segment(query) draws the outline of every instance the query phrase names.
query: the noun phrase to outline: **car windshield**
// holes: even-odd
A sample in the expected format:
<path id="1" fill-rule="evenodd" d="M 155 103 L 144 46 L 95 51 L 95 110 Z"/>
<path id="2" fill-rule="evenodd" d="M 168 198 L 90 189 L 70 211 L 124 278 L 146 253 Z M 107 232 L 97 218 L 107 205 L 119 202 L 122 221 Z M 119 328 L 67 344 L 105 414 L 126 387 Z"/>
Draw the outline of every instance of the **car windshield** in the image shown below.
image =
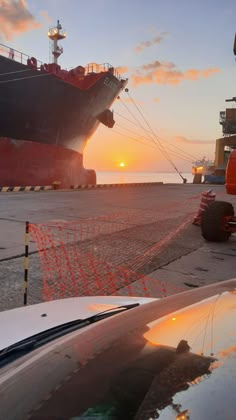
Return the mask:
<path id="1" fill-rule="evenodd" d="M 97 322 L 127 310 L 129 310 L 139 306 L 139 302 L 120 306 L 116 306 L 98 313 L 97 314 L 67 322 L 44 330 L 35 334 L 31 335 L 26 338 L 0 350 L 0 367 L 5 364 L 24 354 L 29 352 L 36 348 L 41 346 L 48 342 L 52 341 L 59 337 L 63 336 L 75 330 L 80 329 Z"/>

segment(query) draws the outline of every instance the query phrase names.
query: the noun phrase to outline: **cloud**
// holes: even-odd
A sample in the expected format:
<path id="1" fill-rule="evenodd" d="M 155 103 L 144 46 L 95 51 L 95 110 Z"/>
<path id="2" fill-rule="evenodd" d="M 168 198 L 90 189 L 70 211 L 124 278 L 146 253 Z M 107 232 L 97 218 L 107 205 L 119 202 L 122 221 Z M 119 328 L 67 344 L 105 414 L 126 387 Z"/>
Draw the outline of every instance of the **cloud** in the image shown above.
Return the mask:
<path id="1" fill-rule="evenodd" d="M 10 40 L 14 34 L 23 32 L 27 31 L 31 29 L 40 27 L 40 24 L 36 21 L 34 17 L 28 9 L 27 6 L 26 0 L 0 0 L 0 35 L 2 34 L 6 40 Z"/>
<path id="2" fill-rule="evenodd" d="M 174 63 L 170 62 L 161 62 L 157 60 L 156 60 L 152 63 L 150 63 L 142 66 L 142 69 L 145 71 L 155 70 L 159 68 L 166 68 L 168 70 L 172 70 L 177 67 L 176 66 Z"/>
<path id="3" fill-rule="evenodd" d="M 51 23 L 52 21 L 52 20 L 49 16 L 47 11 L 46 10 L 42 10 L 40 13 L 43 18 L 46 22 Z"/>
<path id="4" fill-rule="evenodd" d="M 186 71 L 182 71 L 178 70 L 175 64 L 171 62 L 162 62 L 157 60 L 151 63 L 143 65 L 140 69 L 136 70 L 131 76 L 131 80 L 135 86 L 143 84 L 150 84 L 173 85 L 177 85 L 186 80 L 196 81 L 202 78 L 208 78 L 214 74 L 220 71 L 217 67 L 205 69 L 204 70 L 190 69 Z"/>
<path id="5" fill-rule="evenodd" d="M 143 49 L 148 48 L 156 44 L 157 44 L 161 43 L 168 33 L 167 32 L 163 32 L 156 36 L 155 37 L 148 41 L 143 41 L 138 45 L 135 47 L 135 51 L 138 53 L 140 53 Z"/>
<path id="6" fill-rule="evenodd" d="M 175 139 L 178 143 L 182 143 L 194 145 L 202 145 L 211 144 L 215 144 L 215 140 L 206 140 L 206 141 L 187 139 L 186 137 L 180 136 L 176 136 Z"/>
<path id="7" fill-rule="evenodd" d="M 225 357 L 229 355 L 231 355 L 231 353 L 235 353 L 236 351 L 236 346 L 234 345 L 226 349 L 219 352 L 219 353 L 221 357 Z M 233 356 L 235 357 L 236 355 L 234 354 Z"/>
<path id="8" fill-rule="evenodd" d="M 119 74 L 123 74 L 128 72 L 128 70 L 129 70 L 127 66 L 120 66 L 115 69 L 117 70 Z"/>

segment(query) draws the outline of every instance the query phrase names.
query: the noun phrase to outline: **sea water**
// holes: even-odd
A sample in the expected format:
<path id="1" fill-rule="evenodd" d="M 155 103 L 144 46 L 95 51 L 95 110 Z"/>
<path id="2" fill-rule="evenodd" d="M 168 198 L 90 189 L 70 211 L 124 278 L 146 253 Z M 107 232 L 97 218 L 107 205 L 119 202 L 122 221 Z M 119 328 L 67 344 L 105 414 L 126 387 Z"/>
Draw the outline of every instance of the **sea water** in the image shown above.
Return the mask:
<path id="1" fill-rule="evenodd" d="M 155 182 L 172 183 L 176 183 L 180 184 L 184 182 L 183 181 L 179 174 L 175 172 L 166 173 L 154 172 L 130 172 L 122 170 L 123 171 L 115 171 L 117 172 L 109 171 L 96 171 L 97 177 L 97 184 L 106 184 L 129 183 L 142 183 Z M 193 175 L 190 173 L 181 173 L 182 177 L 187 179 L 187 183 L 193 183 Z"/>

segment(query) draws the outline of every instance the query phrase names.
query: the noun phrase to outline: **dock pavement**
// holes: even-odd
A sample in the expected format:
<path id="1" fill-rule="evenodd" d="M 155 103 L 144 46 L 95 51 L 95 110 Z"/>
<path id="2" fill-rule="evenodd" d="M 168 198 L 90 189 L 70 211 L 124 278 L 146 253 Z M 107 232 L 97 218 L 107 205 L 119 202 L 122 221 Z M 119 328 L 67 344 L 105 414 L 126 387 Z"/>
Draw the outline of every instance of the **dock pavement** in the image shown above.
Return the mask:
<path id="1" fill-rule="evenodd" d="M 85 222 L 106 216 L 115 222 L 119 219 L 119 226 L 123 224 L 122 233 L 116 240 L 116 246 L 106 238 L 106 257 L 112 265 L 113 260 L 120 266 L 129 267 L 150 279 L 148 291 L 150 296 L 161 297 L 155 285 L 158 281 L 166 285 L 167 294 L 202 286 L 236 277 L 236 236 L 232 235 L 226 243 L 209 243 L 203 239 L 200 228 L 192 224 L 194 215 L 198 212 L 202 192 L 212 189 L 216 194 L 216 199 L 231 202 L 236 209 L 236 196 L 227 195 L 224 186 L 197 184 L 165 184 L 161 185 L 119 188 L 110 188 L 94 190 L 80 190 L 6 193 L 0 193 L 0 311 L 23 305 L 23 282 L 24 278 L 23 263 L 25 222 L 36 223 L 63 223 L 77 221 Z M 35 245 L 31 237 L 30 243 L 28 303 L 32 304 L 42 301 L 42 271 Z M 139 279 L 132 282 L 132 295 L 142 295 L 143 282 Z M 128 295 L 128 288 L 118 282 L 116 286 L 118 295 Z"/>

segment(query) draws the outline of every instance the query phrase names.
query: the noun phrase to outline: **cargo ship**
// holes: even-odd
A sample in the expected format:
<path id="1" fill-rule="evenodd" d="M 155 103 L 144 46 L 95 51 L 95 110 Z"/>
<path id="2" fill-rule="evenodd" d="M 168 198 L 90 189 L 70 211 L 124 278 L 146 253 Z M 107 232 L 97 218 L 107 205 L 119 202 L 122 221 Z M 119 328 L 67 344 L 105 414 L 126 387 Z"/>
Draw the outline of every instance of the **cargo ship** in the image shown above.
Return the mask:
<path id="1" fill-rule="evenodd" d="M 110 108 L 115 99 L 127 84 L 127 79 L 121 77 L 115 69 L 109 64 L 89 64 L 85 67 L 80 65 L 70 70 L 62 69 L 57 60 L 64 51 L 57 43 L 67 36 L 58 20 L 56 26 L 49 29 L 48 36 L 51 41 L 51 53 L 52 59 L 50 63 L 45 63 L 0 43 L 0 186 L 37 186 L 60 185 L 63 189 L 79 184 L 96 184 L 96 174 L 94 170 L 86 170 L 83 166 L 83 154 L 87 142 L 101 123 L 110 128 L 115 124 L 113 113 Z"/>

